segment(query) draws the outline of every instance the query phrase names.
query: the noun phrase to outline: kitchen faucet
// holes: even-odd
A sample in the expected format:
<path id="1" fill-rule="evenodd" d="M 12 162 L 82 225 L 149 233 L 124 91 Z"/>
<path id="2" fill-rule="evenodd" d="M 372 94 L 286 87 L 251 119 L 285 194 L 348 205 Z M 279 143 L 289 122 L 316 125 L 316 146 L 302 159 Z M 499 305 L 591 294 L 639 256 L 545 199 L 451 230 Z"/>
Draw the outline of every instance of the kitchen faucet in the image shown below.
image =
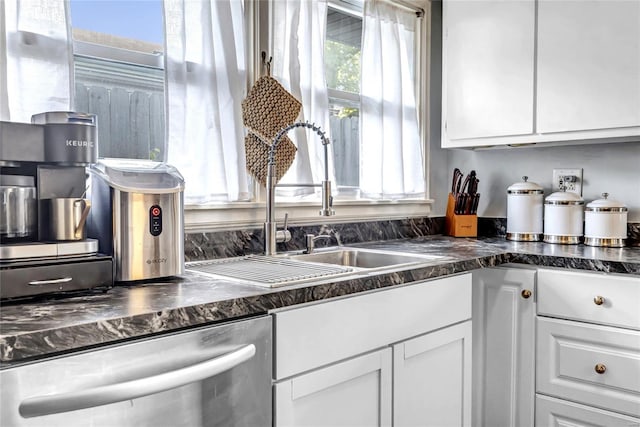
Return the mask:
<path id="1" fill-rule="evenodd" d="M 322 216 L 330 216 L 336 214 L 331 208 L 332 203 L 331 186 L 328 175 L 328 146 L 330 142 L 323 131 L 317 126 L 308 122 L 296 122 L 280 130 L 275 136 L 271 145 L 268 158 L 266 182 L 266 219 L 264 225 L 264 240 L 265 255 L 276 255 L 276 243 L 288 242 L 291 238 L 291 234 L 287 231 L 287 216 L 285 216 L 285 223 L 284 230 L 277 230 L 275 218 L 275 189 L 276 185 L 275 162 L 275 155 L 277 147 L 281 140 L 291 129 L 299 127 L 309 128 L 317 133 L 321 140 L 324 150 L 324 179 L 321 184 L 287 184 L 287 186 L 321 186 L 322 190 L 322 209 L 319 214 Z"/>
<path id="2" fill-rule="evenodd" d="M 321 235 L 305 234 L 305 245 L 306 249 L 302 252 L 305 254 L 312 254 L 315 248 L 315 241 L 317 240 L 324 239 L 328 240 L 332 238 L 332 236 L 330 235 Z M 340 244 L 339 240 L 337 244 Z"/>

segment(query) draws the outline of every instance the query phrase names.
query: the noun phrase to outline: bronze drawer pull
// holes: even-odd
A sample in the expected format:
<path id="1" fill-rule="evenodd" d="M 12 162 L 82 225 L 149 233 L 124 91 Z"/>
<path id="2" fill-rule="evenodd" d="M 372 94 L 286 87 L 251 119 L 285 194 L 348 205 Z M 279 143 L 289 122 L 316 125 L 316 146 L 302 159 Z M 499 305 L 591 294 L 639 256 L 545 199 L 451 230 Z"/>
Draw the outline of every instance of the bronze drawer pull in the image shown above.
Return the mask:
<path id="1" fill-rule="evenodd" d="M 604 364 L 600 364 L 600 363 L 595 365 L 595 369 L 596 373 L 600 374 L 604 374 L 606 371 L 606 367 Z"/>
<path id="2" fill-rule="evenodd" d="M 594 299 L 594 303 L 597 305 L 603 305 L 605 301 L 605 298 L 601 296 L 596 296 Z"/>
<path id="3" fill-rule="evenodd" d="M 527 289 L 523 289 L 521 293 L 522 298 L 527 299 L 532 296 L 532 291 L 531 291 Z"/>

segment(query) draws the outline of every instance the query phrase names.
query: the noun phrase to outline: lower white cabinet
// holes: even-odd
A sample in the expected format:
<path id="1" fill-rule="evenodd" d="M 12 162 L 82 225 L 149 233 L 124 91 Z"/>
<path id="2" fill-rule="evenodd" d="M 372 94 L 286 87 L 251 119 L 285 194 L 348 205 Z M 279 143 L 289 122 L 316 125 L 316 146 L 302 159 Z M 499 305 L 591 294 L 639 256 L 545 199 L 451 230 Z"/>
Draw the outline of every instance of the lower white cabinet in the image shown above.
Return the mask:
<path id="1" fill-rule="evenodd" d="M 464 274 L 302 306 L 274 311 L 274 426 L 422 426 L 445 427 L 471 426 L 471 333 L 471 274 Z"/>
<path id="2" fill-rule="evenodd" d="M 640 319 L 639 314 L 640 292 L 640 277 L 632 275 L 619 275 L 546 268 L 538 270 L 538 308 L 536 352 L 536 426 L 640 426 Z"/>
<path id="3" fill-rule="evenodd" d="M 535 369 L 535 285 L 536 273 L 534 269 L 498 267 L 473 271 L 473 426 L 523 427 L 532 426 L 534 422 Z"/>
<path id="4" fill-rule="evenodd" d="M 275 426 L 391 426 L 392 358 L 390 347 L 372 353 L 361 356 L 279 382 L 274 386 L 275 412 Z"/>
<path id="5" fill-rule="evenodd" d="M 549 318 L 539 317 L 537 325 L 537 370 L 536 383 L 538 393 L 560 397 L 636 417 L 640 417 L 640 331 Z"/>
<path id="6" fill-rule="evenodd" d="M 562 426 L 571 427 L 636 427 L 640 425 L 640 419 L 619 414 L 612 412 L 591 407 L 568 401 L 542 395 L 537 395 L 536 400 L 536 427 Z"/>
<path id="7" fill-rule="evenodd" d="M 472 322 L 468 321 L 435 332 L 393 345 L 393 354 L 394 426 L 471 426 L 471 346 Z"/>

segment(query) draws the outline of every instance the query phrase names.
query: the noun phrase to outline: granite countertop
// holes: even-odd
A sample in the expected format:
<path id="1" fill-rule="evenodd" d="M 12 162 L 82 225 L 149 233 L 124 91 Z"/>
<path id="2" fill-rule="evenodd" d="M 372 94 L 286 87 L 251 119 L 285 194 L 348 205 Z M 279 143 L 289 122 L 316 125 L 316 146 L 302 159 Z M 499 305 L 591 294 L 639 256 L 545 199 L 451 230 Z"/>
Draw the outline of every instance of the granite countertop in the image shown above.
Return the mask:
<path id="1" fill-rule="evenodd" d="M 80 295 L 61 298 L 44 298 L 37 301 L 4 303 L 0 309 L 0 366 L 5 367 L 79 349 L 242 317 L 263 314 L 273 309 L 463 272 L 510 262 L 604 272 L 638 275 L 640 284 L 640 248 L 594 248 L 581 245 L 570 246 L 513 242 L 498 238 L 480 239 L 431 236 L 362 244 L 353 246 L 444 256 L 443 258 L 399 271 L 371 273 L 359 273 L 331 280 L 274 288 L 268 288 L 212 278 L 189 272 L 183 277 L 132 285 L 118 285 L 108 290 L 93 290 Z"/>

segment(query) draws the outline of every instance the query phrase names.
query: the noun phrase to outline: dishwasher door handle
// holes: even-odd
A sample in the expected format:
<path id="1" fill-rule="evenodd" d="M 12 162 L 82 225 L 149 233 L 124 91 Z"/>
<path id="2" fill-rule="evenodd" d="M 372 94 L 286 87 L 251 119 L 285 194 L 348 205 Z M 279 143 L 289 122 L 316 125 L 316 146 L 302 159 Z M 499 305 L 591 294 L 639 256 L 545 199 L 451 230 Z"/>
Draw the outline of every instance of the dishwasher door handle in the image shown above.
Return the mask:
<path id="1" fill-rule="evenodd" d="M 227 354 L 184 368 L 144 378 L 87 389 L 52 395 L 37 396 L 25 399 L 19 406 L 19 413 L 24 418 L 29 418 L 54 414 L 89 408 L 124 401 L 157 393 L 175 388 L 211 377 L 231 369 L 253 357 L 256 352 L 255 344 L 249 344 Z"/>

